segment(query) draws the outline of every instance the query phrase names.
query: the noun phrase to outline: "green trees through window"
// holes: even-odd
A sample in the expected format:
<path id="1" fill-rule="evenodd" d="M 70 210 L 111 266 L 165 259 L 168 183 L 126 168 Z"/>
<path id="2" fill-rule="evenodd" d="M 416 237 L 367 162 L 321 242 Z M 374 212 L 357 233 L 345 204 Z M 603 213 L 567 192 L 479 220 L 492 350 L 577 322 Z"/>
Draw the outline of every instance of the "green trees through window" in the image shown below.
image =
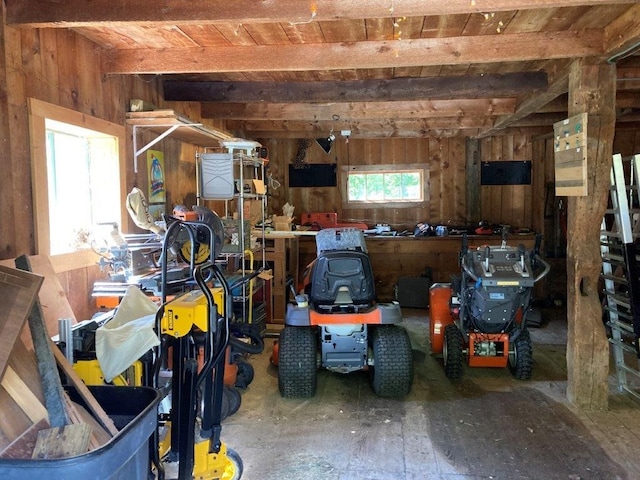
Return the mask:
<path id="1" fill-rule="evenodd" d="M 423 178 L 421 170 L 406 170 L 404 171 L 380 171 L 363 173 L 359 172 L 348 174 L 348 202 L 414 202 L 423 200 Z"/>

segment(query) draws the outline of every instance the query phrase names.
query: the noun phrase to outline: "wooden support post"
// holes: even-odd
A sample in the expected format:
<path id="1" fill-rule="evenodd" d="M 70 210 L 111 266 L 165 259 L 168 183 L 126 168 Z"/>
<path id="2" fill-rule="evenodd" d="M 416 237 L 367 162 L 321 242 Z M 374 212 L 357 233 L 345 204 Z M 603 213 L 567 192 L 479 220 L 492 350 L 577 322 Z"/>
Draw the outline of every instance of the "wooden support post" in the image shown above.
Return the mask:
<path id="1" fill-rule="evenodd" d="M 473 224 L 481 220 L 481 206 L 480 183 L 480 160 L 481 156 L 480 147 L 480 141 L 476 138 L 466 138 L 466 222 Z"/>
<path id="2" fill-rule="evenodd" d="M 587 169 L 588 195 L 568 198 L 568 209 L 567 276 L 568 334 L 567 357 L 568 375 L 567 398 L 572 404 L 583 409 L 607 409 L 608 403 L 609 347 L 602 319 L 602 312 L 598 288 L 598 281 L 602 266 L 599 237 L 600 233 L 600 224 L 606 208 L 609 190 L 615 120 L 615 98 L 616 66 L 607 64 L 591 65 L 583 59 L 573 62 L 570 73 L 568 116 L 584 112 L 588 113 L 587 136 Z"/>

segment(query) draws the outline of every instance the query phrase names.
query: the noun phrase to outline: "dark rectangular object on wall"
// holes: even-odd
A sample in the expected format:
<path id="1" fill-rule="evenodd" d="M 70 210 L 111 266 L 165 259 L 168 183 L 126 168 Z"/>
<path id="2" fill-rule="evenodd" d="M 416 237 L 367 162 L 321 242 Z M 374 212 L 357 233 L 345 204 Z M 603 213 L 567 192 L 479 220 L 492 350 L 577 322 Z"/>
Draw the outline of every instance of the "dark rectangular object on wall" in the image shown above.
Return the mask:
<path id="1" fill-rule="evenodd" d="M 531 185 L 531 161 L 494 161 L 492 162 L 483 162 L 481 166 L 481 185 Z"/>
<path id="2" fill-rule="evenodd" d="M 293 165 L 289 165 L 289 187 L 333 187 L 337 186 L 337 164 L 305 164 L 304 168 L 297 168 Z"/>

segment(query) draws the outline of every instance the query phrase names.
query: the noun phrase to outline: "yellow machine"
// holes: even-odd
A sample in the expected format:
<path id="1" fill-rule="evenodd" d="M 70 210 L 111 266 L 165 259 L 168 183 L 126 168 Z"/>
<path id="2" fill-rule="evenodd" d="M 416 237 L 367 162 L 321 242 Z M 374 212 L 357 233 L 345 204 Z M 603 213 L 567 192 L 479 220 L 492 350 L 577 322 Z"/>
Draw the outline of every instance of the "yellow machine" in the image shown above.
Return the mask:
<path id="1" fill-rule="evenodd" d="M 158 447 L 154 460 L 159 480 L 165 479 L 165 466 L 177 463 L 179 480 L 205 479 L 236 480 L 241 478 L 243 468 L 241 457 L 221 441 L 221 427 L 223 405 L 224 379 L 227 348 L 229 344 L 229 323 L 232 315 L 231 292 L 227 281 L 215 262 L 209 261 L 196 266 L 192 257 L 193 277 L 198 287 L 167 302 L 164 292 L 161 305 L 156 316 L 157 331 L 161 334 L 161 343 L 158 349 L 153 378 L 154 387 L 164 389 L 171 403 L 170 412 L 163 419 L 161 414 L 161 427 L 155 436 Z M 178 221 L 169 225 L 164 240 L 175 238 L 180 228 L 189 235 L 192 244 L 196 244 L 196 233 L 209 239 L 211 258 L 217 258 L 217 249 L 223 244 L 218 234 L 221 230 L 221 222 L 217 216 L 213 216 L 206 222 L 186 222 Z M 160 385 L 160 373 L 162 369 L 172 373 L 168 385 Z M 162 252 L 166 256 L 167 245 Z M 220 286 L 210 287 L 213 282 Z M 165 435 L 161 438 L 160 429 Z"/>
<path id="2" fill-rule="evenodd" d="M 230 320 L 232 316 L 232 291 L 225 277 L 213 260 L 219 255 L 223 241 L 222 221 L 208 209 L 193 207 L 199 218 L 188 220 L 174 217 L 168 225 L 162 247 L 161 296 L 154 329 L 161 338 L 160 344 L 111 382 L 116 385 L 151 386 L 163 392 L 165 398 L 160 402 L 159 427 L 154 435 L 151 456 L 159 480 L 164 480 L 168 469 L 177 469 L 177 480 L 240 480 L 243 469 L 242 460 L 238 454 L 221 441 L 221 422 L 231 408 L 225 385 L 229 377 L 237 373 L 238 366 L 229 364 Z M 177 247 L 189 266 L 191 274 L 183 282 L 194 280 L 198 287 L 192 285 L 179 287 L 184 292 L 168 298 L 167 252 Z M 104 376 L 97 359 L 93 358 L 76 359 L 73 367 L 87 385 L 104 385 Z M 257 272 L 240 281 L 252 282 Z M 241 396 L 237 392 L 238 406 Z"/>
<path id="3" fill-rule="evenodd" d="M 210 391 L 211 386 L 194 392 L 190 382 L 186 393 L 185 384 L 172 384 L 173 397 L 185 402 L 189 398 L 197 398 L 196 403 L 202 407 L 201 422 L 195 421 L 195 429 L 200 425 L 201 431 L 171 427 L 178 422 L 183 422 L 180 411 L 184 409 L 174 401 L 166 421 L 162 421 L 162 433 L 158 433 L 158 459 L 169 458 L 178 462 L 184 471 L 179 478 L 234 480 L 240 478 L 242 471 L 242 462 L 237 453 L 219 441 L 221 415 L 205 413 L 207 409 L 216 408 L 215 394 L 208 396 L 203 392 Z M 223 326 L 225 318 L 219 314 L 225 310 L 225 291 L 223 287 L 207 288 L 208 293 L 200 289 L 187 292 L 169 301 L 161 308 L 160 331 L 169 341 L 165 341 L 165 360 L 170 354 L 174 364 L 168 366 L 173 369 L 172 382 L 184 371 L 188 371 L 189 377 L 197 376 L 193 369 L 203 371 L 204 359 L 196 359 L 198 353 L 193 349 L 196 335 L 200 343 L 210 332 L 222 334 L 227 330 Z M 73 368 L 87 385 L 105 385 L 105 379 L 98 360 L 94 359 L 79 359 L 74 362 Z M 112 384 L 119 386 L 141 386 L 144 382 L 144 364 L 138 360 L 126 371 L 112 379 Z M 202 384 L 215 383 L 215 378 L 224 378 L 225 356 L 210 369 L 210 376 L 201 380 Z M 214 445 L 211 437 L 203 439 L 204 415 L 209 415 Z M 214 339 L 213 347 L 218 351 L 224 351 L 226 342 Z M 202 440 L 190 447 L 185 435 L 194 435 Z M 210 398 L 209 408 L 201 398 Z M 183 351 L 182 355 L 176 358 L 176 351 Z M 186 449 L 187 453 L 181 456 L 177 453 Z M 186 353 L 180 346 L 187 346 Z M 182 441 L 185 447 L 177 447 Z M 216 383 L 213 387 L 223 388 Z M 194 433 L 183 433 L 190 430 Z"/>
<path id="4" fill-rule="evenodd" d="M 89 360 L 76 360 L 73 365 L 73 368 L 85 384 L 92 386 L 105 385 L 104 375 L 97 359 Z M 143 367 L 142 362 L 137 361 L 124 373 L 113 378 L 112 384 L 118 386 L 143 386 Z"/>
<path id="5" fill-rule="evenodd" d="M 208 310 L 209 308 L 207 298 L 201 290 L 195 290 L 184 294 L 174 299 L 165 306 L 164 314 L 161 320 L 161 330 L 162 334 L 170 335 L 177 338 L 187 336 L 194 326 L 203 332 L 206 332 L 208 327 Z M 219 310 L 222 311 L 223 305 L 224 292 L 222 287 L 209 288 L 213 299 L 214 303 Z"/>

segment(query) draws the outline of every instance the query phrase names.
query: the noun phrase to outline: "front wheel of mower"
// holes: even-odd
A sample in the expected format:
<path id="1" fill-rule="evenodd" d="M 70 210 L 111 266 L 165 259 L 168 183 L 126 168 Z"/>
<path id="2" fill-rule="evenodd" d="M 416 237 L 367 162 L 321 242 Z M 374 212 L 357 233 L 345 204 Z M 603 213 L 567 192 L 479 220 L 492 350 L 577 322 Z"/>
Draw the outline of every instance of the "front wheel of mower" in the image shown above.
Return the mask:
<path id="1" fill-rule="evenodd" d="M 532 356 L 532 343 L 528 329 L 523 329 L 510 346 L 508 358 L 508 365 L 509 369 L 515 378 L 519 380 L 527 380 L 531 378 L 532 372 L 533 357 Z"/>
<path id="2" fill-rule="evenodd" d="M 278 382 L 281 395 L 286 398 L 300 398 L 311 397 L 315 395 L 317 383 L 317 337 L 315 327 L 299 327 L 285 326 L 280 335 L 278 357 Z"/>
<path id="3" fill-rule="evenodd" d="M 443 347 L 443 359 L 446 376 L 451 379 L 458 379 L 462 376 L 464 360 L 464 338 L 461 332 L 456 325 L 452 323 L 445 327 Z"/>
<path id="4" fill-rule="evenodd" d="M 370 378 L 372 387 L 375 394 L 382 397 L 402 397 L 407 395 L 410 391 L 413 379 L 413 363 L 411 343 L 408 334 L 404 328 L 394 325 L 386 325 L 373 328 L 371 343 L 373 354 L 374 366 L 370 368 Z"/>

